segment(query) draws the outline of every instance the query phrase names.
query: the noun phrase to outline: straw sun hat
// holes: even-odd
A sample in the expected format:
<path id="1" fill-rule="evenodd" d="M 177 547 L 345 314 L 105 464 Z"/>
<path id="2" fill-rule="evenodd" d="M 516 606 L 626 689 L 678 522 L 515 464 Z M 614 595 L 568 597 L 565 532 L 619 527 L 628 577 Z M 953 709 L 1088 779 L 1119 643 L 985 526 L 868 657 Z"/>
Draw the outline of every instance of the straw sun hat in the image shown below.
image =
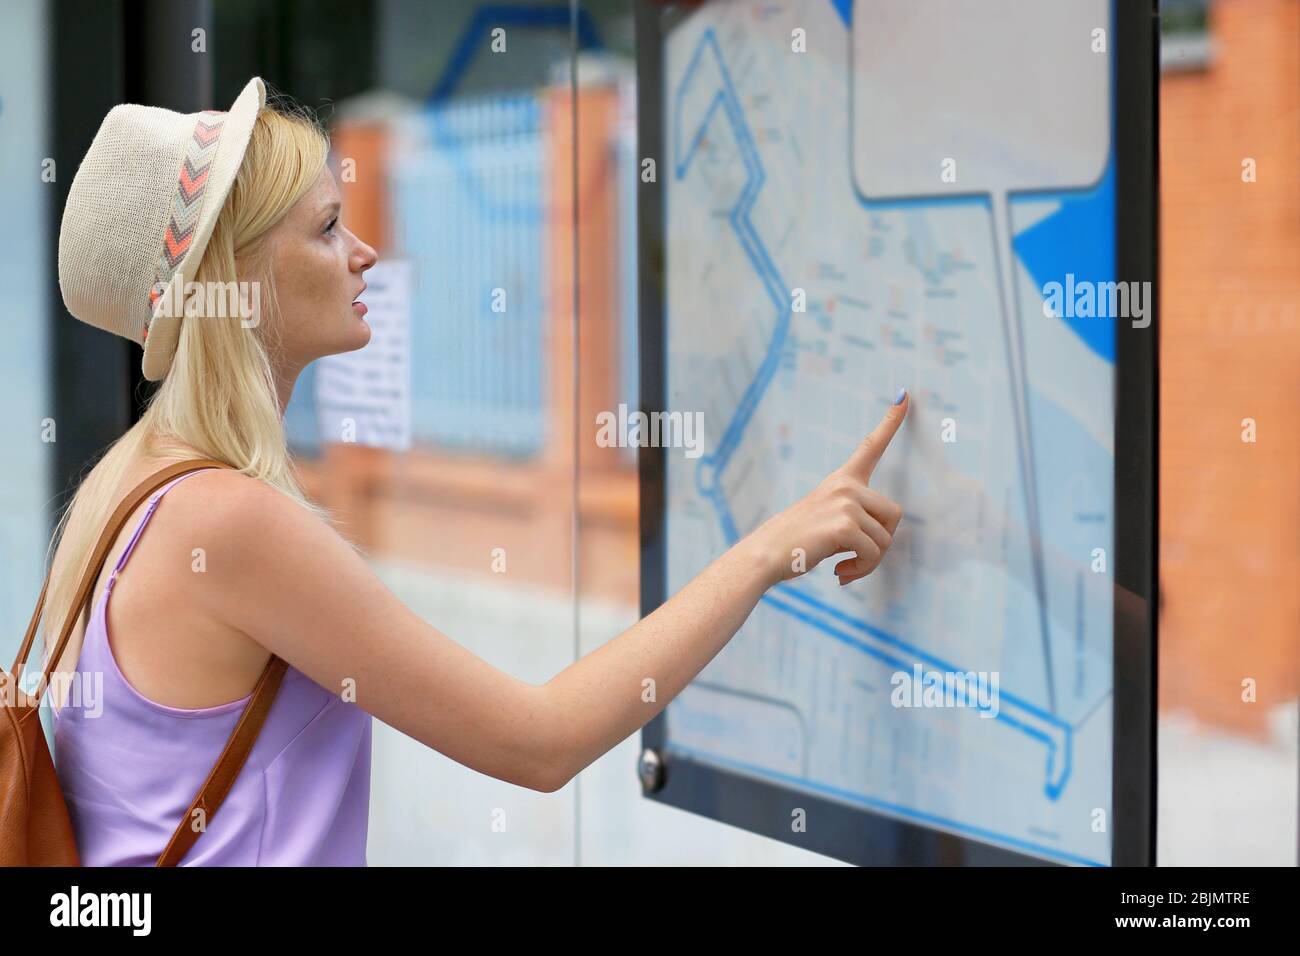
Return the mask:
<path id="1" fill-rule="evenodd" d="M 135 341 L 143 347 L 142 375 L 151 382 L 161 380 L 170 368 L 176 349 L 184 309 L 168 308 L 164 289 L 182 290 L 192 280 L 244 156 L 256 116 L 266 101 L 265 85 L 259 76 L 250 79 L 228 112 L 209 111 L 187 114 L 136 104 L 118 105 L 108 112 L 76 174 L 63 213 L 58 246 L 58 276 L 67 311 L 84 322 Z"/>

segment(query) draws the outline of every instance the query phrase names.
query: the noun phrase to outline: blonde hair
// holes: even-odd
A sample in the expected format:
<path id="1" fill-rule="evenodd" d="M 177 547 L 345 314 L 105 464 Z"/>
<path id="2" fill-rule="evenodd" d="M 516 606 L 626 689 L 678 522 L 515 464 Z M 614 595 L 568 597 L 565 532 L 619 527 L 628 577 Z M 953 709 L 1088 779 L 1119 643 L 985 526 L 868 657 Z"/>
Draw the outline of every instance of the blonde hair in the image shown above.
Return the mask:
<path id="1" fill-rule="evenodd" d="M 323 520 L 331 520 L 328 510 L 308 500 L 297 482 L 284 432 L 272 362 L 278 343 L 273 280 L 265 240 L 267 234 L 315 182 L 327 162 L 329 139 L 311 114 L 284 99 L 259 111 L 238 175 L 216 222 L 193 281 L 229 283 L 249 278 L 261 282 L 260 317 L 254 326 L 237 316 L 182 322 L 174 361 L 138 422 L 112 444 L 81 482 L 55 528 L 46 560 L 53 556 L 42 629 L 48 657 L 59 635 L 105 523 L 118 504 L 121 482 L 144 457 L 165 462 L 194 459 L 193 448 L 273 487 Z"/>

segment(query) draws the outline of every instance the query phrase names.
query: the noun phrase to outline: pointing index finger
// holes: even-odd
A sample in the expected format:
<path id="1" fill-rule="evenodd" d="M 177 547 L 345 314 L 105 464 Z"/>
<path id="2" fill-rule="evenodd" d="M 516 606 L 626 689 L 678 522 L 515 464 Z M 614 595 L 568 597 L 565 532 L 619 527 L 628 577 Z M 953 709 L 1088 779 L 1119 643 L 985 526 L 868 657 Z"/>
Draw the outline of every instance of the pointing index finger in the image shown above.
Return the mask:
<path id="1" fill-rule="evenodd" d="M 900 388 L 898 394 L 882 420 L 872 432 L 868 434 L 850 456 L 846 463 L 845 468 L 864 482 L 869 481 L 875 468 L 906 416 L 911 400 L 905 389 Z"/>

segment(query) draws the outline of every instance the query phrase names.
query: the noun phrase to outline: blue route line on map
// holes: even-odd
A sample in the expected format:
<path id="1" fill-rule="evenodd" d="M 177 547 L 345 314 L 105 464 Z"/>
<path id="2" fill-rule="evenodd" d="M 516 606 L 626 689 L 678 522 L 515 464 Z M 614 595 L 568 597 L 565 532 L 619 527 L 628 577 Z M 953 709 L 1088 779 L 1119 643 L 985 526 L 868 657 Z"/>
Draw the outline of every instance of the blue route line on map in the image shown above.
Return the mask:
<path id="1" fill-rule="evenodd" d="M 715 115 L 721 111 L 729 123 L 748 178 L 727 219 L 772 301 L 776 320 L 771 342 L 753 379 L 746 389 L 714 452 L 701 457 L 695 475 L 698 490 L 714 507 L 728 543 L 734 543 L 740 538 L 719 478 L 739 445 L 763 394 L 775 374 L 791 320 L 786 285 L 749 217 L 766 177 L 713 29 L 706 29 L 674 93 L 674 173 L 677 180 L 684 179 Z M 910 662 L 784 600 L 790 597 L 912 658 L 946 670 L 960 670 L 881 629 L 851 617 L 794 586 L 778 585 L 775 595 L 765 595 L 761 600 L 859 651 L 895 667 L 906 667 Z M 1058 799 L 1071 773 L 1072 728 L 1068 723 L 1014 695 L 1000 694 L 1001 700 L 1060 734 L 1060 744 L 1047 732 L 1000 710 L 994 717 L 1047 747 L 1046 794 L 1053 801 Z M 682 144 L 687 141 L 679 127 L 686 93 L 707 54 L 711 55 L 722 83 L 704 111 L 683 153 Z M 961 823 L 890 805 L 892 811 L 936 822 L 977 836 L 986 832 Z M 1021 843 L 1053 855 L 1079 862 L 1096 863 L 1049 846 Z M 805 779 L 802 784 L 829 792 L 833 789 Z M 1003 834 L 998 839 L 1021 842 Z M 859 797 L 860 802 L 880 803 Z"/>

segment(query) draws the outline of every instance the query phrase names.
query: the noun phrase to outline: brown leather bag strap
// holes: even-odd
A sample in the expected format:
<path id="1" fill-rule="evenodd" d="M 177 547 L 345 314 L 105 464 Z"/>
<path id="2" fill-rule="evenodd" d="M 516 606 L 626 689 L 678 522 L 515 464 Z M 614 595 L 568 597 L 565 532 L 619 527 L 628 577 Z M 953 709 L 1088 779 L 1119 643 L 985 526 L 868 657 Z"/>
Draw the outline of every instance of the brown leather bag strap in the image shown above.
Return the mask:
<path id="1" fill-rule="evenodd" d="M 211 467 L 232 468 L 230 464 L 212 459 L 198 459 L 178 462 L 161 469 L 142 481 L 123 499 L 107 522 L 86 569 L 53 652 L 42 666 L 41 677 L 32 699 L 35 709 L 48 682 L 48 670 L 56 665 L 63 653 L 77 619 L 98 578 L 108 554 L 117 535 L 129 516 L 148 495 L 174 477 L 193 471 Z M 21 682 L 21 671 L 26 662 L 35 638 L 48 589 L 50 574 L 47 570 L 44 584 L 30 623 L 10 673 L 16 682 Z"/>
<path id="2" fill-rule="evenodd" d="M 223 752 L 175 831 L 168 845 L 157 862 L 158 867 L 177 865 L 210 822 L 232 787 L 254 744 L 273 703 L 288 664 L 276 655 L 272 655 Z M 203 812 L 202 827 L 197 830 L 194 825 L 196 811 Z"/>

